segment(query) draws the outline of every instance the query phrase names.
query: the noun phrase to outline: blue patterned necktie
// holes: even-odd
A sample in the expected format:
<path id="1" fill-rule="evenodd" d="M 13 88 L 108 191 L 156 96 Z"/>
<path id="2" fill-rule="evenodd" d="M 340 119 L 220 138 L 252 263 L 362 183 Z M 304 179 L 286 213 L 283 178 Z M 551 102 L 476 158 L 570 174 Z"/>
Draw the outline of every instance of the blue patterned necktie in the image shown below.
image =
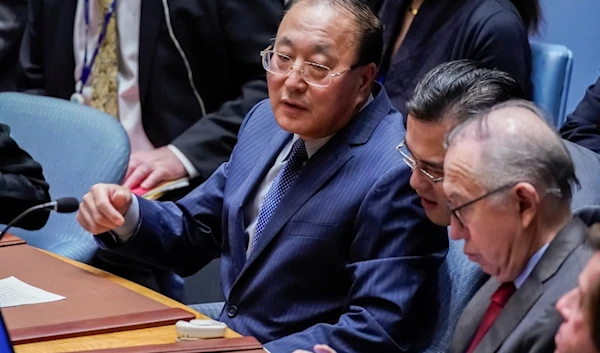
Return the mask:
<path id="1" fill-rule="evenodd" d="M 290 153 L 286 162 L 277 175 L 273 183 L 265 196 L 260 210 L 252 243 L 252 249 L 254 249 L 266 225 L 273 214 L 279 203 L 292 184 L 302 168 L 304 163 L 308 158 L 304 141 L 299 138 L 293 145 Z"/>

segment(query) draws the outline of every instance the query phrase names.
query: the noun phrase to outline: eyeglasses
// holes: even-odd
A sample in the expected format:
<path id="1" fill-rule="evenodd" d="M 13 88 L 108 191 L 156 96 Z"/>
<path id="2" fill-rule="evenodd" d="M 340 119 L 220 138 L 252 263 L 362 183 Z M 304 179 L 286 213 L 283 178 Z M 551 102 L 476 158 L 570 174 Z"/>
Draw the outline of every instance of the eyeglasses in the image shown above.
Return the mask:
<path id="1" fill-rule="evenodd" d="M 461 216 L 460 211 L 462 209 L 486 198 L 494 194 L 504 191 L 513 187 L 517 183 L 511 183 L 492 190 L 479 197 L 478 197 L 459 206 L 453 208 L 448 200 L 447 204 L 448 208 L 453 216 L 457 219 L 461 227 L 464 227 L 464 223 Z"/>
<path id="2" fill-rule="evenodd" d="M 358 65 L 354 65 L 338 73 L 332 73 L 331 69 L 324 65 L 306 61 L 301 64 L 295 64 L 293 59 L 288 55 L 271 50 L 270 51 L 271 45 L 264 50 L 260 52 L 263 68 L 267 71 L 275 75 L 288 76 L 291 72 L 294 66 L 299 67 L 301 75 L 305 82 L 308 84 L 319 87 L 327 87 L 331 84 L 332 78 L 337 77 L 358 67 Z"/>
<path id="3" fill-rule="evenodd" d="M 409 152 L 405 145 L 405 139 L 395 148 L 403 157 L 404 163 L 408 165 L 413 171 L 417 169 L 422 173 L 428 178 L 429 178 L 431 182 L 436 183 L 444 180 L 444 176 L 436 177 L 426 170 L 418 166 L 418 163 L 414 159 L 409 156 Z"/>

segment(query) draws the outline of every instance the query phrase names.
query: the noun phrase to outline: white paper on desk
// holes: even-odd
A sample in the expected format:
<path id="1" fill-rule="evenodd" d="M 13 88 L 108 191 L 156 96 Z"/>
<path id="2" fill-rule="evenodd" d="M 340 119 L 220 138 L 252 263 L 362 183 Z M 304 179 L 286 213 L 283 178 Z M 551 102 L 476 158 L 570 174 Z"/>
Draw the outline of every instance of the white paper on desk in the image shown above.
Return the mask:
<path id="1" fill-rule="evenodd" d="M 0 280 L 0 308 L 32 304 L 44 303 L 56 301 L 65 299 L 65 297 L 48 292 L 21 281 L 13 276 Z"/>

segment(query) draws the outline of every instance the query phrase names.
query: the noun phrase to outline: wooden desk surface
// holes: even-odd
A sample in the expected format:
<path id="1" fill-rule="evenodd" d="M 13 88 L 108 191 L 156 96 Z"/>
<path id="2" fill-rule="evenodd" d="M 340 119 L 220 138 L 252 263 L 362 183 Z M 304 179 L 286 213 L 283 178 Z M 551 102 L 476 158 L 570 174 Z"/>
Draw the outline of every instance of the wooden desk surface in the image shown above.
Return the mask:
<path id="1" fill-rule="evenodd" d="M 27 353 L 36 352 L 51 353 L 122 347 L 167 343 L 173 343 L 176 339 L 176 334 L 174 325 L 170 325 L 146 329 L 142 329 L 95 335 L 18 345 L 14 347 L 16 353 Z M 152 299 L 171 307 L 184 309 L 195 314 L 197 318 L 206 318 L 204 315 L 191 309 L 185 305 L 135 283 L 95 268 L 66 258 L 58 255 L 47 252 L 47 253 L 60 259 L 97 275 L 108 279 Z M 241 336 L 232 330 L 227 329 L 226 338 Z"/>

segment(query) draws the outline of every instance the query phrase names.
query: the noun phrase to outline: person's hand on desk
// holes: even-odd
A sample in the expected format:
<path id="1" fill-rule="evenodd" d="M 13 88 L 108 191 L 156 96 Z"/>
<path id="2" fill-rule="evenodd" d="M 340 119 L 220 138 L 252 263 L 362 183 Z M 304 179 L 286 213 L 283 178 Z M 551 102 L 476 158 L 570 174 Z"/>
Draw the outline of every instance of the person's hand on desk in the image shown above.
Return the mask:
<path id="1" fill-rule="evenodd" d="M 133 189 L 140 186 L 144 189 L 152 189 L 160 183 L 166 181 L 179 179 L 187 175 L 187 171 L 182 163 L 174 153 L 167 147 L 161 147 L 151 151 L 132 153 L 125 179 L 124 186 Z"/>
<path id="2" fill-rule="evenodd" d="M 337 352 L 330 347 L 326 345 L 316 345 L 313 347 L 314 353 L 335 353 Z M 303 350 L 297 350 L 292 353 L 313 353 Z"/>
<path id="3" fill-rule="evenodd" d="M 77 218 L 82 227 L 93 234 L 101 234 L 116 228 L 124 223 L 124 215 L 132 204 L 132 194 L 130 190 L 123 186 L 111 184 L 96 184 L 91 189 L 83 198 Z"/>

